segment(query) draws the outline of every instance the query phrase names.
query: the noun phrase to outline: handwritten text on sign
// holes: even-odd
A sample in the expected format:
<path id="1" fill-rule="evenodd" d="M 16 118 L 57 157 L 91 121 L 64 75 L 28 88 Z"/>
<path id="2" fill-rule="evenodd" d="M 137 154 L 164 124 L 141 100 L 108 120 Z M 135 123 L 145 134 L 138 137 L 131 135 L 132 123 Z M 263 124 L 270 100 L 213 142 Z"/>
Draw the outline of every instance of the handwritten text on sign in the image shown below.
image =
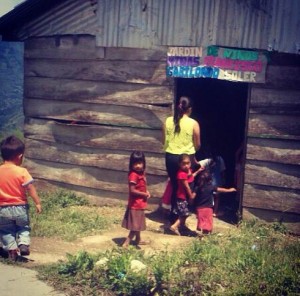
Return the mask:
<path id="1" fill-rule="evenodd" d="M 167 68 L 167 76 L 173 77 L 194 78 L 213 78 L 226 80 L 247 82 L 254 83 L 264 83 L 267 60 L 266 56 L 260 52 L 225 48 L 214 46 L 210 46 L 208 47 L 171 47 L 168 49 Z"/>

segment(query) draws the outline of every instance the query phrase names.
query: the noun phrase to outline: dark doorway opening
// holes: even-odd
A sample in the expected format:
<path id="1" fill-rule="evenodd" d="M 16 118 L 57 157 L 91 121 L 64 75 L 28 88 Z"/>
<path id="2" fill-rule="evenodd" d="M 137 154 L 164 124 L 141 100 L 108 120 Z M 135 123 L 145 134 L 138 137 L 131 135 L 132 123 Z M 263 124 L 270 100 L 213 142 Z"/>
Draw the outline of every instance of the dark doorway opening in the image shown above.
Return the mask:
<path id="1" fill-rule="evenodd" d="M 222 80 L 199 78 L 195 79 L 179 78 L 176 81 L 176 104 L 180 96 L 184 95 L 190 97 L 193 103 L 193 110 L 192 117 L 200 123 L 201 129 L 201 147 L 196 156 L 198 160 L 206 158 L 211 149 L 215 149 L 218 153 L 224 159 L 226 168 L 225 175 L 225 187 L 237 187 L 242 188 L 241 184 L 236 184 L 243 182 L 240 180 L 236 181 L 236 176 L 235 172 L 238 164 L 236 158 L 237 151 L 241 148 L 241 160 L 244 162 L 245 138 L 248 90 L 248 83 L 232 82 Z M 220 210 L 227 214 L 223 218 L 235 222 L 239 219 L 238 214 L 240 207 L 241 189 L 239 193 L 230 198 L 221 198 Z M 242 169 L 244 167 L 244 163 L 240 163 Z"/>

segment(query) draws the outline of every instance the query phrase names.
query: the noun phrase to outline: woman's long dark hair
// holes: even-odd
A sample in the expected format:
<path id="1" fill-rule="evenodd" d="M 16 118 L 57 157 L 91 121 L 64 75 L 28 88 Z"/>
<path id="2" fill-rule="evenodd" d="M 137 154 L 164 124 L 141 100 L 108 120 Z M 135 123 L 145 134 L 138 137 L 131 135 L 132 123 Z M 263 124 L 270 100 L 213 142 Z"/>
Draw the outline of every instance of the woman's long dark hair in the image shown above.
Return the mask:
<path id="1" fill-rule="evenodd" d="M 175 133 L 180 133 L 180 120 L 183 116 L 186 112 L 187 114 L 188 109 L 192 107 L 190 98 L 185 96 L 181 96 L 183 97 L 180 97 L 179 102 L 176 108 L 175 112 L 174 117 Z"/>
<path id="2" fill-rule="evenodd" d="M 132 171 L 133 169 L 133 164 L 137 162 L 143 162 L 144 166 L 144 171 L 146 168 L 146 162 L 144 153 L 140 151 L 133 151 L 131 154 L 129 164 L 129 171 Z"/>

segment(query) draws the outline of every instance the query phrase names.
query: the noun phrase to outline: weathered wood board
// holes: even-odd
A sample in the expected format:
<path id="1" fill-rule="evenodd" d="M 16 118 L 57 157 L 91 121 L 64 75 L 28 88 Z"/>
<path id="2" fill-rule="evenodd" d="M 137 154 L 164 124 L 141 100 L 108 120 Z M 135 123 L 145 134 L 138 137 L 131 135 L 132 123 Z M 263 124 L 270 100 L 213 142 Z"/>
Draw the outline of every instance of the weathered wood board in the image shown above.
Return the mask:
<path id="1" fill-rule="evenodd" d="M 86 197 L 89 201 L 92 204 L 100 206 L 124 206 L 124 210 L 127 206 L 128 194 L 128 190 L 124 192 L 118 192 L 118 193 L 110 191 L 106 191 L 104 190 L 85 187 L 64 183 L 48 180 L 35 179 L 35 185 L 38 191 L 41 189 L 48 192 L 54 192 L 60 190 L 65 190 L 73 192 L 77 195 Z M 148 201 L 147 210 L 154 210 L 158 208 L 160 204 L 161 198 L 157 198 L 152 196 Z"/>
<path id="2" fill-rule="evenodd" d="M 269 186 L 281 188 L 300 189 L 300 181 L 299 183 L 300 173 L 299 166 L 295 165 L 278 164 L 265 162 L 255 161 L 249 161 L 249 159 L 246 163 L 245 172 L 245 178 L 244 180 L 246 184 L 264 185 Z"/>
<path id="3" fill-rule="evenodd" d="M 166 106 L 171 106 L 173 102 L 173 89 L 169 86 L 152 85 L 142 84 L 107 81 L 90 81 L 66 79 L 62 79 L 38 77 L 25 77 L 24 82 L 24 93 L 25 97 L 30 98 L 44 99 L 73 102 L 99 103 L 118 104 L 146 104 Z"/>
<path id="4" fill-rule="evenodd" d="M 124 104 L 122 105 L 102 103 L 95 104 L 87 103 L 77 103 L 75 102 L 71 103 L 67 101 L 57 101 L 34 99 L 26 99 L 25 101 L 24 110 L 25 116 L 36 118 L 45 118 L 57 120 L 64 120 L 72 122 L 89 123 L 95 123 L 116 126 L 127 126 L 143 128 L 157 129 L 161 129 L 162 126 L 168 112 L 166 107 L 162 107 L 143 104 Z"/>
<path id="5" fill-rule="evenodd" d="M 272 162 L 280 163 L 293 164 L 300 165 L 300 142 L 298 141 L 281 140 L 275 139 L 269 139 L 253 138 L 249 137 L 247 145 L 247 159 L 252 160 L 258 160 Z"/>
<path id="6" fill-rule="evenodd" d="M 246 220 L 261 220 L 266 222 L 269 223 L 279 222 L 284 224 L 289 231 L 293 233 L 298 234 L 300 233 L 300 215 L 287 212 L 282 212 L 266 210 L 251 208 L 244 207 L 243 210 L 243 218 Z"/>
<path id="7" fill-rule="evenodd" d="M 50 161 L 27 159 L 25 165 L 36 179 L 46 180 L 74 185 L 84 187 L 97 189 L 105 191 L 116 192 L 116 199 L 120 193 L 128 192 L 128 179 L 127 181 L 128 172 L 117 170 L 113 170 L 108 167 L 106 168 L 100 168 L 89 166 L 79 166 L 72 164 L 59 163 Z M 162 176 L 147 174 L 148 189 L 151 193 L 153 197 L 161 198 L 166 182 L 166 177 Z"/>
<path id="8" fill-rule="evenodd" d="M 50 180 L 44 180 L 36 178 L 34 183 L 37 191 L 50 192 L 54 192 L 62 190 L 70 191 L 75 193 L 76 195 L 86 197 L 91 203 L 96 205 L 103 206 L 110 205 L 108 206 L 118 205 L 122 205 L 126 206 L 128 197 L 128 191 L 126 192 L 119 193 L 97 189 L 79 186 L 67 183 L 58 182 Z M 154 202 L 152 203 L 157 203 L 160 201 L 154 198 L 149 200 Z"/>
<path id="9" fill-rule="evenodd" d="M 42 160 L 79 166 L 87 166 L 104 169 L 119 170 L 119 171 L 128 172 L 129 164 L 130 151 L 118 150 L 118 153 L 112 150 L 98 148 L 96 147 L 86 147 L 68 144 L 65 142 L 59 142 L 39 140 L 33 140 L 27 137 L 25 142 L 26 146 L 26 158 L 29 158 L 33 160 Z M 164 155 L 161 153 L 145 153 L 147 169 L 147 173 L 160 176 L 167 178 Z"/>
<path id="10" fill-rule="evenodd" d="M 130 48 L 118 47 L 109 47 L 105 49 L 105 59 L 110 60 L 123 60 L 126 56 L 126 60 L 130 61 L 134 60 L 145 61 L 160 61 L 164 63 L 166 62 L 167 56 L 167 51 L 168 51 L 167 47 L 161 46 L 159 48 L 153 49 Z"/>
<path id="11" fill-rule="evenodd" d="M 278 137 L 294 139 L 300 139 L 300 125 L 299 116 L 291 115 L 280 115 L 258 114 L 249 114 L 249 121 L 248 132 L 250 136 L 257 136 L 261 135 L 264 138 L 271 137 L 273 136 L 274 138 Z"/>
<path id="12" fill-rule="evenodd" d="M 154 61 L 130 61 L 130 66 L 127 60 L 118 61 L 96 60 L 92 61 L 86 60 L 83 61 L 79 60 L 75 60 L 71 62 L 67 60 L 33 59 L 25 59 L 24 66 L 24 74 L 28 77 L 44 77 L 64 79 L 89 80 L 92 81 L 114 81 L 132 83 L 167 85 L 169 84 L 166 75 L 165 63 Z"/>
<path id="13" fill-rule="evenodd" d="M 261 209 L 270 210 L 274 210 L 282 212 L 289 212 L 293 213 L 300 214 L 300 190 L 295 190 L 287 188 L 286 189 L 260 185 L 251 185 L 245 184 L 244 189 L 244 195 L 243 204 L 245 207 Z"/>
<path id="14" fill-rule="evenodd" d="M 67 124 L 38 119 L 28 119 L 24 129 L 25 137 L 37 140 L 42 140 L 68 144 L 83 147 L 91 147 L 114 150 L 116 154 L 120 150 L 130 151 L 137 150 L 156 153 L 162 152 L 161 135 L 161 130 L 142 129 L 125 127 L 115 127 L 96 125 L 91 125 Z"/>
<path id="15" fill-rule="evenodd" d="M 251 90 L 251 107 L 252 113 L 262 113 L 269 114 L 267 113 L 288 114 L 300 114 L 300 90 L 273 89 L 266 89 L 262 88 L 252 87 Z"/>
<path id="16" fill-rule="evenodd" d="M 266 77 L 266 83 L 264 84 L 260 84 L 259 87 L 262 88 L 285 89 L 290 90 L 300 90 L 300 67 L 295 66 L 281 65 L 269 65 L 267 66 Z"/>

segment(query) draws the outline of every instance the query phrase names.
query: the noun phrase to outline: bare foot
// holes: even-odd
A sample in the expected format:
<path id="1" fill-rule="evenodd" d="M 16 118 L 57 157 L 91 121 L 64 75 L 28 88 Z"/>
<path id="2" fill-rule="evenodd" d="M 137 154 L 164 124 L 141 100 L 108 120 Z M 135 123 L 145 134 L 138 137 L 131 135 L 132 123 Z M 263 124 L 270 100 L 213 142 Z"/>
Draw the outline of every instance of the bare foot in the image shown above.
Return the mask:
<path id="1" fill-rule="evenodd" d="M 171 232 L 175 234 L 180 236 L 181 235 L 178 229 L 179 228 L 176 228 L 172 226 L 170 226 L 169 229 Z"/>
<path id="2" fill-rule="evenodd" d="M 127 239 L 125 239 L 123 243 L 121 245 L 122 248 L 128 248 L 128 247 L 130 243 L 131 242 Z"/>
<path id="3" fill-rule="evenodd" d="M 136 245 L 149 245 L 151 241 L 149 240 L 141 240 L 137 242 L 136 241 Z"/>

